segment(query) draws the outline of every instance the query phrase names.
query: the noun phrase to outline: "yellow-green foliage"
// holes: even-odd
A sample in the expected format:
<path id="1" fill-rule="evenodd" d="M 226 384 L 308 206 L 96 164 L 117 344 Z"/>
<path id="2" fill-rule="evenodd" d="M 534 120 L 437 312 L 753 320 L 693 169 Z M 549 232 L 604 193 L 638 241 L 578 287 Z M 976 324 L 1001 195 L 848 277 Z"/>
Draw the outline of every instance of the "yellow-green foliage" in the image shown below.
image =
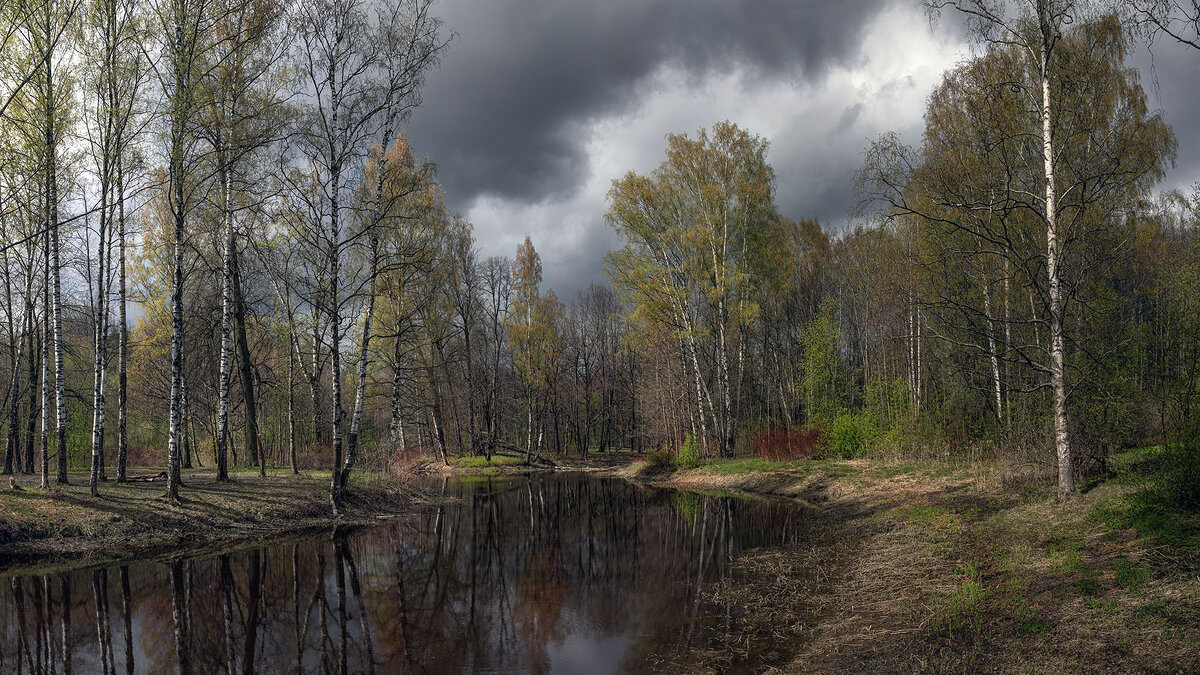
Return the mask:
<path id="1" fill-rule="evenodd" d="M 831 428 L 829 453 L 834 457 L 849 459 L 865 455 L 874 444 L 879 434 L 878 426 L 872 414 L 868 411 L 861 411 L 853 414 L 844 413 L 835 418 Z"/>
<path id="2" fill-rule="evenodd" d="M 455 458 L 450 458 L 448 463 L 461 468 L 481 468 L 491 466 L 509 466 L 519 464 L 523 461 L 522 458 L 509 455 L 493 455 L 490 460 L 486 457 L 481 455 L 475 456 L 466 456 Z"/>
<path id="3" fill-rule="evenodd" d="M 689 434 L 685 440 L 679 452 L 678 461 L 678 465 L 683 468 L 692 468 L 698 466 L 702 460 L 701 451 L 697 440 L 694 434 Z"/>

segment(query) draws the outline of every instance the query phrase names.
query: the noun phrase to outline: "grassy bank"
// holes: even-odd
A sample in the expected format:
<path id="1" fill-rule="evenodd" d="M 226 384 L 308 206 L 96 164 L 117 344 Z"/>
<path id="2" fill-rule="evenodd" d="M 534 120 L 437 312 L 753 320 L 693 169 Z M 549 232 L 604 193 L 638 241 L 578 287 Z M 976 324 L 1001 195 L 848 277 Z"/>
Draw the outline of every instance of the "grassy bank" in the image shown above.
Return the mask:
<path id="1" fill-rule="evenodd" d="M 311 530 L 326 529 L 337 524 L 365 523 L 406 511 L 433 498 L 418 486 L 421 476 L 480 476 L 558 470 L 605 470 L 630 464 L 629 452 L 596 454 L 588 461 L 558 458 L 526 465 L 524 457 L 509 453 L 494 455 L 489 461 L 483 457 L 450 457 L 448 464 L 431 457 L 418 458 L 409 469 L 409 480 L 391 480 L 376 472 L 358 471 L 353 474 L 343 517 L 333 519 L 329 499 L 329 471 L 307 471 L 298 476 L 285 469 L 271 469 L 261 478 L 256 469 L 231 469 L 231 481 L 217 483 L 213 470 L 184 470 L 180 504 L 165 501 L 165 481 L 103 482 L 98 499 L 90 496 L 87 473 L 71 472 L 69 486 L 53 485 L 49 491 L 38 488 L 40 477 L 17 474 L 13 479 L 18 489 L 10 488 L 6 477 L 0 484 L 0 571 L 31 567 L 66 568 L 83 561 L 96 564 L 162 553 L 196 553 L 265 537 L 283 537 Z M 161 468 L 138 468 L 131 476 L 154 476 Z"/>
<path id="2" fill-rule="evenodd" d="M 415 475 L 466 476 L 513 475 L 551 471 L 569 471 L 602 472 L 624 469 L 634 463 L 640 457 L 627 450 L 592 452 L 586 461 L 579 457 L 543 456 L 527 463 L 524 455 L 507 451 L 494 454 L 489 458 L 482 456 L 448 456 L 444 462 L 440 457 L 428 456 L 415 457 L 405 468 L 406 473 Z"/>
<path id="3" fill-rule="evenodd" d="M 686 471 L 648 473 L 645 465 L 628 468 L 627 476 L 671 487 L 778 496 L 814 503 L 831 515 L 847 553 L 818 623 L 805 629 L 802 650 L 787 671 L 825 672 L 838 670 L 968 672 L 1194 672 L 1200 669 L 1200 521 L 1195 514 L 1167 512 L 1155 504 L 1154 452 L 1150 450 L 1123 454 L 1110 478 L 1090 484 L 1066 506 L 1055 504 L 1051 479 L 983 463 L 971 466 L 899 464 L 864 461 L 812 461 L 769 463 L 752 460 L 714 461 Z M 789 597 L 791 571 L 812 552 L 799 549 L 756 553 L 734 563 L 782 605 L 807 601 Z"/>
<path id="4" fill-rule="evenodd" d="M 333 520 L 329 499 L 329 472 L 313 471 L 297 476 L 285 470 L 271 471 L 263 478 L 254 471 L 234 471 L 229 482 L 216 482 L 214 471 L 184 470 L 180 503 L 171 505 L 165 498 L 165 482 L 102 483 L 99 498 L 90 497 L 86 473 L 70 474 L 70 484 L 41 490 L 38 476 L 15 475 L 18 490 L 10 489 L 6 479 L 0 491 L 0 571 L 29 566 L 68 567 L 81 560 L 98 563 L 164 552 L 196 552 L 233 545 L 244 540 L 283 536 L 345 523 L 369 522 L 386 515 L 405 512 L 424 499 L 423 493 L 410 486 L 381 478 L 378 474 L 359 472 L 352 477 L 345 513 L 341 519 Z M 138 469 L 130 475 L 153 475 L 158 471 Z"/>

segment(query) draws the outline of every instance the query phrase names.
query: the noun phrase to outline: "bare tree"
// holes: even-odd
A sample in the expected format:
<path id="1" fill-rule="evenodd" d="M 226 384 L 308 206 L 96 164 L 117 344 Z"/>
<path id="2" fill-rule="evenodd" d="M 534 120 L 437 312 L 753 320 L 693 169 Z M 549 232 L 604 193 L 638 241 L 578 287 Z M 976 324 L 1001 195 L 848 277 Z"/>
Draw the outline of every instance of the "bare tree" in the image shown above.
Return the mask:
<path id="1" fill-rule="evenodd" d="M 482 274 L 486 294 L 485 311 L 487 315 L 488 361 L 489 382 L 483 406 L 487 435 L 485 453 L 489 460 L 494 451 L 500 430 L 500 411 L 501 407 L 500 376 L 503 366 L 502 359 L 506 337 L 506 322 L 512 299 L 512 271 L 510 261 L 505 257 L 491 256 L 484 262 Z"/>

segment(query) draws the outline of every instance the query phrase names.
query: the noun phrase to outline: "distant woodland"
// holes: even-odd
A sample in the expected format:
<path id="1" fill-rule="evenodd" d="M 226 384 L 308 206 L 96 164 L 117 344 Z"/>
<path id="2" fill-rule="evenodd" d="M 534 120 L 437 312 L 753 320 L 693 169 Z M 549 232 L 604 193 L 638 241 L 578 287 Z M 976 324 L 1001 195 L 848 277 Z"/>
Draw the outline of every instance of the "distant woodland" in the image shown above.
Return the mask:
<path id="1" fill-rule="evenodd" d="M 40 473 L 44 487 L 89 470 L 93 495 L 142 466 L 168 467 L 167 496 L 178 497 L 183 467 L 211 467 L 225 480 L 233 467 L 327 469 L 335 513 L 355 469 L 387 469 L 416 458 L 520 452 L 526 459 L 630 450 L 676 457 L 997 457 L 1053 471 L 1065 500 L 1083 477 L 1104 472 L 1113 450 L 1192 438 L 1200 382 L 1200 195 L 1160 189 L 1178 149 L 1172 128 L 1150 102 L 1129 53 L 1146 39 L 1196 46 L 1200 17 L 1173 3 L 1130 1 L 1099 8 L 1064 0 L 930 2 L 930 10 L 964 17 L 977 48 L 930 94 L 922 138 L 883 136 L 868 146 L 854 181 L 861 204 L 844 229 L 779 211 L 768 140 L 731 121 L 668 136 L 659 167 L 614 177 L 605 220 L 626 242 L 606 257 L 607 280 L 566 299 L 543 285 L 540 256 L 528 238 L 507 257 L 483 257 L 469 221 L 449 208 L 432 158 L 415 154 L 404 132 L 425 80 L 454 40 L 430 0 L 6 0 L 0 8 L 0 366 L 4 472 Z"/>

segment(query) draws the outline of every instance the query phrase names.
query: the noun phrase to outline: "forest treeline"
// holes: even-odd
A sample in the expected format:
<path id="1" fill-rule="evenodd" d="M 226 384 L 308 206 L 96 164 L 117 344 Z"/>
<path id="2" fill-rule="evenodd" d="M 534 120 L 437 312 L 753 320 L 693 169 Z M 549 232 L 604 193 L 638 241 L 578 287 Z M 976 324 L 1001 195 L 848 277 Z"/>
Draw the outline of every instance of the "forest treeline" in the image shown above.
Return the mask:
<path id="1" fill-rule="evenodd" d="M 883 452 L 922 456 L 976 453 L 1058 468 L 1060 497 L 1071 493 L 1075 476 L 1102 470 L 1112 449 L 1173 438 L 1193 414 L 1200 349 L 1200 251 L 1195 233 L 1200 196 L 1158 190 L 1177 150 L 1172 128 L 1151 106 L 1128 54 L 1147 35 L 1187 41 L 1198 22 L 1161 3 L 1130 0 L 1108 14 L 1063 0 L 929 2 L 931 11 L 961 9 L 978 46 L 929 96 L 925 135 L 913 146 L 890 134 L 870 145 L 855 180 L 862 206 L 843 232 L 779 212 L 766 139 L 726 121 L 694 134 L 669 135 L 661 166 L 614 180 L 606 220 L 626 241 L 605 260 L 609 279 L 565 299 L 543 287 L 540 257 L 528 237 L 509 257 L 482 257 L 467 219 L 447 207 L 433 158 L 417 157 L 403 131 L 426 78 L 452 39 L 428 0 L 9 0 L 0 11 L 0 236 L 3 240 L 4 470 L 65 482 L 70 468 L 89 468 L 92 492 L 136 466 L 167 464 L 169 497 L 177 498 L 182 467 L 211 466 L 226 480 L 231 466 L 332 468 L 331 499 L 336 513 L 354 467 L 388 468 L 417 455 L 587 453 L 628 449 L 727 457 L 750 451 L 774 458 Z"/>

